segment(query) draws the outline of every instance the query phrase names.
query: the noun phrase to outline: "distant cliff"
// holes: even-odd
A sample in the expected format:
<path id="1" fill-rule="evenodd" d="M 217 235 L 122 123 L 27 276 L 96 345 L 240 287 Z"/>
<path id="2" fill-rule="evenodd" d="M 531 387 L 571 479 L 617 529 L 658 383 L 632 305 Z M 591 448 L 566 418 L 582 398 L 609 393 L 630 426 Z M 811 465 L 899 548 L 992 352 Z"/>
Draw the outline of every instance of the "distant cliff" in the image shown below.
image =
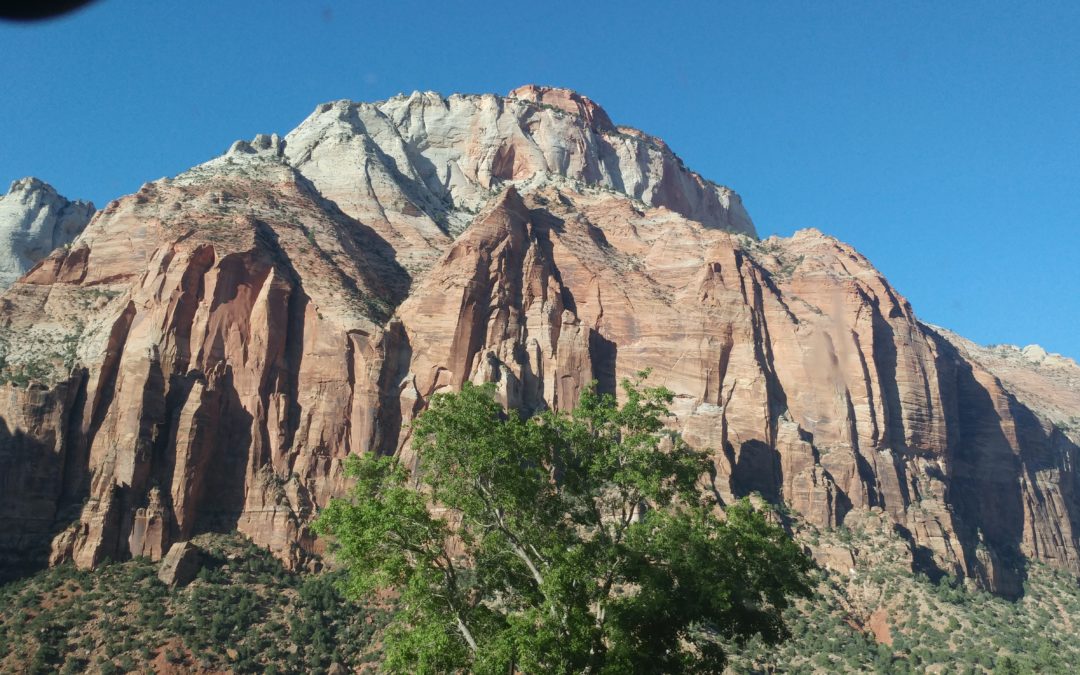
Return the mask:
<path id="1" fill-rule="evenodd" d="M 7 195 L 0 196 L 0 289 L 7 288 L 19 277 L 56 248 L 70 243 L 84 228 L 94 213 L 94 204 L 81 201 L 70 201 L 59 195 L 53 187 L 33 177 L 13 181 Z"/>

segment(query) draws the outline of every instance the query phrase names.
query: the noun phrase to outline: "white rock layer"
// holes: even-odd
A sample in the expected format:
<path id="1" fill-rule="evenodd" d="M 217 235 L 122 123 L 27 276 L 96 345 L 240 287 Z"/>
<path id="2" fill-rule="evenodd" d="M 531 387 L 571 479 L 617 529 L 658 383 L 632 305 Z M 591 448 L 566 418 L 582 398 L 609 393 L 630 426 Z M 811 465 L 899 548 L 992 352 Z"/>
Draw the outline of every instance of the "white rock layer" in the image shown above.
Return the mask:
<path id="1" fill-rule="evenodd" d="M 375 229 L 396 248 L 412 252 L 403 265 L 425 267 L 467 224 L 492 194 L 504 186 L 564 180 L 628 195 L 650 206 L 662 206 L 709 227 L 756 236 L 754 226 L 736 193 L 692 173 L 661 140 L 627 127 L 616 127 L 597 104 L 571 91 L 530 85 L 515 90 L 505 97 L 490 94 L 442 96 L 431 92 L 399 96 L 375 104 L 345 101 L 323 104 L 285 138 L 284 158 L 346 213 Z"/>
<path id="2" fill-rule="evenodd" d="M 7 288 L 33 266 L 55 249 L 71 242 L 85 227 L 96 210 L 91 202 L 70 201 L 57 193 L 53 187 L 36 178 L 30 177 L 14 181 L 6 196 L 0 196 L 0 289 Z"/>

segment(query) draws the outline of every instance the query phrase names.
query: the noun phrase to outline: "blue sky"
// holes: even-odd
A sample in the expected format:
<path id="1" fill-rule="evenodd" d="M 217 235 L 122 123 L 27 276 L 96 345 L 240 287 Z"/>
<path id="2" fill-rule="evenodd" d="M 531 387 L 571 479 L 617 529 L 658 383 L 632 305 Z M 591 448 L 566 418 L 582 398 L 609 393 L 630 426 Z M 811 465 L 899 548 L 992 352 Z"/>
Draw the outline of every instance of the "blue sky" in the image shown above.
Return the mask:
<path id="1" fill-rule="evenodd" d="M 848 242 L 868 256 L 912 303 L 920 316 L 984 343 L 1038 344 L 1080 358 L 1080 2 L 962 2 L 606 2 L 546 0 L 540 3 L 197 1 L 179 3 L 104 0 L 58 22 L 0 27 L 0 183 L 36 174 L 70 197 L 105 202 L 221 153 L 237 138 L 290 130 L 321 102 L 336 99 L 373 100 L 415 90 L 504 93 L 525 82 L 572 87 L 602 104 L 614 120 L 662 137 L 697 171 L 740 192 L 762 236 L 813 226 Z"/>

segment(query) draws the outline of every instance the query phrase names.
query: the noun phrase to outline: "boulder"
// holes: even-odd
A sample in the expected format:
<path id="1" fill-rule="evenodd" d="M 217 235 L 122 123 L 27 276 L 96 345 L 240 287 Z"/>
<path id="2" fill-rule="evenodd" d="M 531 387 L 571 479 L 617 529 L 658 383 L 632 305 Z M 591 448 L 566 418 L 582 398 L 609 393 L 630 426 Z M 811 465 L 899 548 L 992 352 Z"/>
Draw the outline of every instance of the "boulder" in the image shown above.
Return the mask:
<path id="1" fill-rule="evenodd" d="M 199 549 L 188 541 L 173 544 L 161 562 L 158 573 L 159 580 L 171 587 L 181 587 L 186 585 L 194 579 L 201 568 L 201 553 Z"/>

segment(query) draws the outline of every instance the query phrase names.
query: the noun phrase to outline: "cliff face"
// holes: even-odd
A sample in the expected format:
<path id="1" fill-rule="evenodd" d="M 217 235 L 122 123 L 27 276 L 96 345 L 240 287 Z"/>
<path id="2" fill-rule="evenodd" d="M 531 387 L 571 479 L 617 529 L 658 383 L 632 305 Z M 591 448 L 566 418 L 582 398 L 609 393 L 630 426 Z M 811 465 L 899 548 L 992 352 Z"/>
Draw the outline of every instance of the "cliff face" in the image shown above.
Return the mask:
<path id="1" fill-rule="evenodd" d="M 412 345 L 424 345 L 414 353 L 403 399 L 411 404 L 465 379 L 498 382 L 506 404 L 527 409 L 569 405 L 589 378 L 613 392 L 617 381 L 651 367 L 651 381 L 676 391 L 677 425 L 691 445 L 713 449 L 717 467 L 715 489 L 727 500 L 755 491 L 787 504 L 816 526 L 838 526 L 852 509 L 883 508 L 909 542 L 917 566 L 979 577 L 1002 593 L 1019 593 L 1024 555 L 1077 570 L 1075 443 L 1004 388 L 997 378 L 939 334 L 918 322 L 906 301 L 857 252 L 815 231 L 759 242 L 704 227 L 663 210 L 642 209 L 623 199 L 575 193 L 554 186 L 523 196 L 508 192 L 493 210 L 481 216 L 417 286 L 397 311 Z"/>
<path id="2" fill-rule="evenodd" d="M 285 138 L 284 156 L 327 197 L 348 214 L 373 227 L 396 251 L 404 267 L 418 273 L 432 264 L 500 188 L 510 181 L 524 188 L 558 178 L 623 195 L 685 215 L 709 227 L 754 235 L 754 226 L 735 192 L 707 181 L 687 169 L 662 141 L 627 127 L 615 127 L 597 105 L 573 92 L 530 86 L 515 90 L 508 97 L 455 95 L 445 98 L 433 93 L 416 93 L 373 104 L 344 101 L 324 104 Z"/>
<path id="3" fill-rule="evenodd" d="M 711 449 L 717 465 L 712 487 L 725 501 L 753 492 L 785 503 L 819 526 L 838 526 L 853 509 L 882 509 L 905 537 L 916 565 L 974 576 L 1003 593 L 1018 593 L 1025 555 L 1079 572 L 1077 446 L 1036 403 L 1008 386 L 954 337 L 919 323 L 907 302 L 855 250 L 814 231 L 759 242 L 737 196 L 692 174 L 657 140 L 615 125 L 593 101 L 568 91 L 526 87 L 507 97 L 416 94 L 375 104 L 327 103 L 290 135 L 237 143 L 225 156 L 108 205 L 69 250 L 56 252 L 0 297 L 0 378 L 0 552 L 8 562 L 73 559 L 82 566 L 129 555 L 160 557 L 170 544 L 202 531 L 237 529 L 296 567 L 321 546 L 306 528 L 316 510 L 345 489 L 340 466 L 350 452 L 409 453 L 408 425 L 434 392 L 469 381 L 495 381 L 505 403 L 529 411 L 570 407 L 590 379 L 606 391 L 643 368 L 676 393 L 674 424 L 692 445 Z"/>
<path id="4" fill-rule="evenodd" d="M 980 346 L 943 328 L 932 327 L 934 331 L 950 342 L 967 359 L 979 364 L 999 379 L 1003 387 L 1016 397 L 1018 401 L 1055 425 L 1075 442 L 1080 442 L 1080 365 L 1074 360 L 1059 354 L 1049 353 L 1038 345 L 1031 345 L 1021 348 L 1012 345 Z"/>
<path id="5" fill-rule="evenodd" d="M 6 288 L 54 249 L 69 243 L 82 231 L 94 213 L 94 204 L 81 201 L 70 201 L 59 195 L 53 187 L 35 178 L 25 178 L 13 182 L 7 195 L 0 196 L 0 289 Z"/>

